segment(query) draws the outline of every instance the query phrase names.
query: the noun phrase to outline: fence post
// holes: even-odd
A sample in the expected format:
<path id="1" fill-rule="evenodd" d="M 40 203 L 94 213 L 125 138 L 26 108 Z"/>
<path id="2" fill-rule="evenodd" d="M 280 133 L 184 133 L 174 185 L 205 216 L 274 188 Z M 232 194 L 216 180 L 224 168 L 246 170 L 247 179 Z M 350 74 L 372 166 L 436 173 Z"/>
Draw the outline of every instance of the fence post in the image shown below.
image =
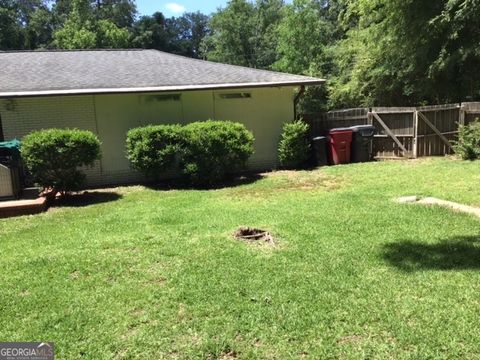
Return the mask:
<path id="1" fill-rule="evenodd" d="M 459 112 L 459 124 L 461 125 L 465 125 L 465 118 L 466 108 L 466 104 L 461 103 L 460 105 Z"/>
<path id="2" fill-rule="evenodd" d="M 418 125 L 419 121 L 418 110 L 415 110 L 414 114 L 413 115 L 413 130 L 414 134 L 413 143 L 413 157 L 415 160 L 418 156 Z"/>

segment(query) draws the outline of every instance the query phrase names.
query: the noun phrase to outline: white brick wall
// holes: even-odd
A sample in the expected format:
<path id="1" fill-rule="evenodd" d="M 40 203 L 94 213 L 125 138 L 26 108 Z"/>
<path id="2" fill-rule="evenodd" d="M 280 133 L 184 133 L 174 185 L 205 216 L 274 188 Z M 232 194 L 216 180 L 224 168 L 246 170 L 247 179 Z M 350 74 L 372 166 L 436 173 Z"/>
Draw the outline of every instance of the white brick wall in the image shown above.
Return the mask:
<path id="1" fill-rule="evenodd" d="M 10 140 L 14 138 L 20 139 L 24 136 L 33 131 L 52 128 L 74 128 L 92 131 L 96 133 L 95 109 L 93 96 L 68 96 L 66 97 L 46 97 L 11 99 L 0 99 L 0 113 L 2 121 L 2 125 L 5 139 Z M 91 179 L 96 180 L 100 178 L 100 164 L 98 161 L 93 168 L 85 169 L 89 183 Z M 97 180 L 94 184 L 100 184 Z"/>
<path id="2" fill-rule="evenodd" d="M 94 167 L 85 169 L 88 186 L 94 186 L 143 181 L 144 176 L 129 168 L 129 164 L 125 157 L 125 135 L 128 129 L 148 123 L 162 123 L 177 122 L 170 113 L 166 114 L 163 108 L 164 103 L 149 107 L 140 101 L 142 96 L 137 94 L 114 95 L 94 95 L 8 99 L 0 99 L 0 111 L 5 139 L 21 138 L 32 131 L 51 128 L 75 128 L 89 130 L 97 134 L 103 142 L 102 148 L 104 155 L 101 161 L 97 161 Z M 214 118 L 218 120 L 230 120 L 242 122 L 253 132 L 256 139 L 254 156 L 250 159 L 249 166 L 251 170 L 272 169 L 278 164 L 277 148 L 283 122 L 293 119 L 293 88 L 246 89 L 241 91 L 253 92 L 252 98 L 247 100 L 218 100 L 215 92 L 198 92 L 185 94 L 185 102 L 181 108 L 182 122 L 204 120 L 208 118 Z"/>

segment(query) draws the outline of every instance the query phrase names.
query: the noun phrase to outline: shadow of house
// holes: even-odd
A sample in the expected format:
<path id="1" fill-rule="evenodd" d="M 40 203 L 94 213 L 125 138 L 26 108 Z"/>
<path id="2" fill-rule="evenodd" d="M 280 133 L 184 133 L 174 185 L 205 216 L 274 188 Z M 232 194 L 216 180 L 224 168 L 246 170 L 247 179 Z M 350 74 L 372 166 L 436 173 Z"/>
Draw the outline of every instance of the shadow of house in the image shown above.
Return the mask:
<path id="1" fill-rule="evenodd" d="M 57 199 L 53 202 L 51 206 L 56 207 L 83 207 L 87 206 L 92 205 L 116 201 L 122 198 L 122 195 L 115 192 L 101 191 L 96 191 L 92 192 L 86 191 L 81 193 L 70 195 Z"/>
<path id="2" fill-rule="evenodd" d="M 448 239 L 432 244 L 408 240 L 404 240 L 384 245 L 383 258 L 391 265 L 407 272 L 426 270 L 438 270 L 442 271 L 455 270 L 480 270 L 480 236 L 462 236 Z"/>

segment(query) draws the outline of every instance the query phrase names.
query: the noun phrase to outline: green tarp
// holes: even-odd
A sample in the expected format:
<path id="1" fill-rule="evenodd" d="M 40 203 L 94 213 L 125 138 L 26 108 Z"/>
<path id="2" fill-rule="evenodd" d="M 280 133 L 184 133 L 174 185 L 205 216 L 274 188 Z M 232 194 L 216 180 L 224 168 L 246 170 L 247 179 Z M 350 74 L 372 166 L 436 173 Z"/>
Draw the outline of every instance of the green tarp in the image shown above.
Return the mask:
<path id="1" fill-rule="evenodd" d="M 12 159 L 13 160 L 18 161 L 20 158 L 20 149 L 21 143 L 19 140 L 15 139 L 10 141 L 0 142 L 0 157 L 11 157 Z"/>

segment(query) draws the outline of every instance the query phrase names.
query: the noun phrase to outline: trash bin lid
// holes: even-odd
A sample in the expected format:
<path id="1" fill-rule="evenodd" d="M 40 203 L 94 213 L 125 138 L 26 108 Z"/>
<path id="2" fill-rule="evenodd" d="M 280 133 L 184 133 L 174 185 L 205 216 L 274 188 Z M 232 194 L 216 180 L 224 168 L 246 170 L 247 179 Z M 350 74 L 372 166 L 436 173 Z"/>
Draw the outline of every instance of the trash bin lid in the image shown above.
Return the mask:
<path id="1" fill-rule="evenodd" d="M 329 130 L 328 129 L 328 133 L 340 132 L 347 131 L 352 131 L 352 129 L 348 127 L 341 127 L 337 128 L 333 128 Z"/>
<path id="2" fill-rule="evenodd" d="M 349 128 L 351 129 L 355 132 L 363 130 L 376 130 L 375 126 L 371 125 L 356 125 Z"/>
<path id="3" fill-rule="evenodd" d="M 353 132 L 358 133 L 362 136 L 370 137 L 374 135 L 376 131 L 376 127 L 372 125 L 356 125 L 358 126 L 353 126 L 350 128 Z"/>
<path id="4" fill-rule="evenodd" d="M 15 139 L 14 140 L 8 141 L 0 142 L 0 156 L 10 156 L 17 159 L 20 157 L 20 149 L 21 143 L 19 140 Z"/>

